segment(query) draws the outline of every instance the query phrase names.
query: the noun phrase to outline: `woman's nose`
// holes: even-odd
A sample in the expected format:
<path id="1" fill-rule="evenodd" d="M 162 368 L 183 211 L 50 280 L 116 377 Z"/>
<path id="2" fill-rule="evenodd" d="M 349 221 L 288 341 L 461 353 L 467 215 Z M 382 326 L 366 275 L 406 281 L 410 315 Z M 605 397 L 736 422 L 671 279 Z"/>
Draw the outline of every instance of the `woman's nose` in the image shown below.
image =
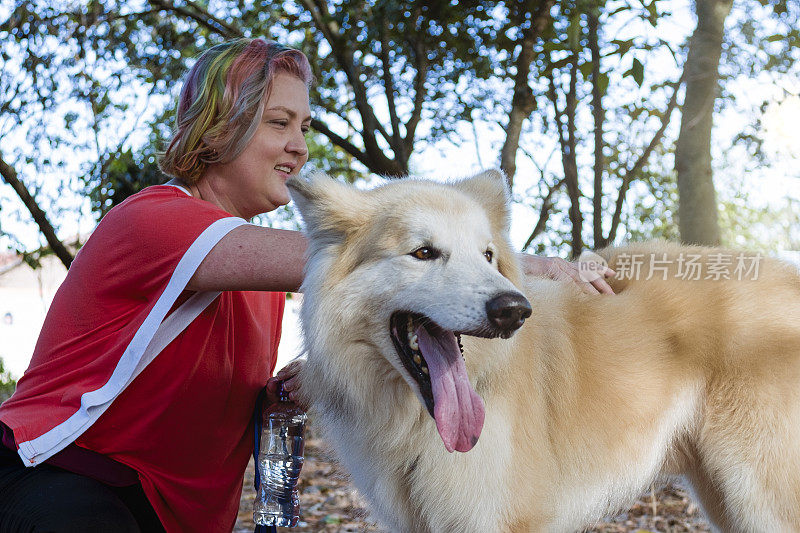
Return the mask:
<path id="1" fill-rule="evenodd" d="M 305 135 L 301 132 L 293 136 L 288 142 L 286 146 L 286 151 L 288 152 L 297 154 L 303 156 L 308 153 L 308 147 L 305 139 Z"/>

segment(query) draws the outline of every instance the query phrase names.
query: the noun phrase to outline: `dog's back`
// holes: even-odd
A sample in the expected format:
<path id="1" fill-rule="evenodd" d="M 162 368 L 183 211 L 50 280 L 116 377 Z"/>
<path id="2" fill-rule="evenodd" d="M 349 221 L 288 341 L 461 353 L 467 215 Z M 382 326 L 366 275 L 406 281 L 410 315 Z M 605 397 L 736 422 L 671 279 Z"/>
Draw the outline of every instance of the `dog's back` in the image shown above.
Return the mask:
<path id="1" fill-rule="evenodd" d="M 541 405 L 544 422 L 537 422 L 537 464 L 516 464 L 534 476 L 542 474 L 542 448 L 558 472 L 553 478 L 559 485 L 555 516 L 585 518 L 574 523 L 562 522 L 560 530 L 577 527 L 590 515 L 601 516 L 633 497 L 658 474 L 685 474 L 714 524 L 726 531 L 800 531 L 800 305 L 800 276 L 793 266 L 756 254 L 654 242 L 600 252 L 619 276 L 612 283 L 616 297 L 592 297 L 548 280 L 530 280 L 527 295 L 534 304 L 534 313 L 515 338 L 515 370 L 508 373 L 519 406 L 513 420 L 526 421 L 525 404 Z M 514 444 L 521 448 L 531 445 L 527 437 Z M 531 434 L 525 427 L 516 428 L 514 435 Z"/>

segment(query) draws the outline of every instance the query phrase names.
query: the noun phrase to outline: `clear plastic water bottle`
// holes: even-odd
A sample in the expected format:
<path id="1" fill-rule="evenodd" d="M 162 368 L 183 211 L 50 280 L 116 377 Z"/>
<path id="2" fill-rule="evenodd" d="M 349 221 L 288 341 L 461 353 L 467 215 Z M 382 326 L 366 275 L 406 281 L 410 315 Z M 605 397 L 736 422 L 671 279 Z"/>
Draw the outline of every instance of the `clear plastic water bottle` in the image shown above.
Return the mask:
<path id="1" fill-rule="evenodd" d="M 260 485 L 255 499 L 253 517 L 256 525 L 295 527 L 299 518 L 299 501 L 296 486 L 304 460 L 304 428 L 307 415 L 296 405 L 290 401 L 281 386 L 280 391 L 281 400 L 264 409 L 262 424 L 262 430 L 257 465 L 260 476 Z"/>

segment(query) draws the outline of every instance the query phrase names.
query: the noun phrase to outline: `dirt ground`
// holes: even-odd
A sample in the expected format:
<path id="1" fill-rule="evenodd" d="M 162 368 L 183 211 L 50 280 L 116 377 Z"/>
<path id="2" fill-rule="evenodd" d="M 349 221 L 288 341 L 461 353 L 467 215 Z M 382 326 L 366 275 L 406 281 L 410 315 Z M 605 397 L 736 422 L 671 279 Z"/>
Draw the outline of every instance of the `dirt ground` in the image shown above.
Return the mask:
<path id="1" fill-rule="evenodd" d="M 332 458 L 331 454 L 311 426 L 307 430 L 306 456 L 299 487 L 301 514 L 301 521 L 293 531 L 300 533 L 345 533 L 368 532 L 395 533 L 384 531 L 368 520 L 365 503 Z M 652 533 L 710 532 L 709 526 L 701 517 L 697 507 L 680 487 L 669 485 L 643 494 L 629 510 L 605 521 L 585 531 L 593 533 L 619 533 L 623 532 Z M 235 533 L 253 532 L 254 527 L 252 519 L 253 485 L 253 460 L 247 471 Z"/>

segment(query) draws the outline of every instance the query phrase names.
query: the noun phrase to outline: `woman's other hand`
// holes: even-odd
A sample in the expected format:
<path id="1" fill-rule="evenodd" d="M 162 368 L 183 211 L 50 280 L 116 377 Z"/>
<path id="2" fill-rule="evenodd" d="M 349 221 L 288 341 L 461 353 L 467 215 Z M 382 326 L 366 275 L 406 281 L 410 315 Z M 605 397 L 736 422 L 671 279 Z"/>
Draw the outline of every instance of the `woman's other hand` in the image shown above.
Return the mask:
<path id="1" fill-rule="evenodd" d="M 302 409 L 307 411 L 310 407 L 301 391 L 300 378 L 297 376 L 305 363 L 305 359 L 295 359 L 278 371 L 277 374 L 269 379 L 266 385 L 267 399 L 268 404 L 279 401 L 279 394 L 281 382 L 283 383 L 283 389 L 288 395 L 289 399 L 295 403 Z"/>

